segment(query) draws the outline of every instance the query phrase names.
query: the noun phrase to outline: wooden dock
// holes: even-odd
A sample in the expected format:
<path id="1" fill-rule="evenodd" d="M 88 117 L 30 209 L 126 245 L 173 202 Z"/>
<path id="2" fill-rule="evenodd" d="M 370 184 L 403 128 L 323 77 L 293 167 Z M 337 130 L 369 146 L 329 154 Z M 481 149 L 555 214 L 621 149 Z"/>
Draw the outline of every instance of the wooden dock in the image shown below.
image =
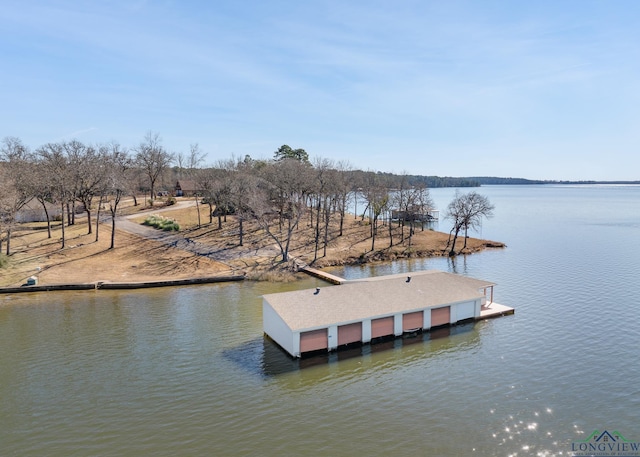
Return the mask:
<path id="1" fill-rule="evenodd" d="M 481 320 L 494 318 L 514 314 L 515 309 L 507 306 L 496 303 L 490 303 L 490 304 L 482 306 L 480 316 L 475 319 L 477 320 Z"/>
<path id="2" fill-rule="evenodd" d="M 303 271 L 308 274 L 336 285 L 340 285 L 348 281 L 343 278 L 339 277 L 305 265 L 299 265 L 298 267 L 300 271 Z"/>

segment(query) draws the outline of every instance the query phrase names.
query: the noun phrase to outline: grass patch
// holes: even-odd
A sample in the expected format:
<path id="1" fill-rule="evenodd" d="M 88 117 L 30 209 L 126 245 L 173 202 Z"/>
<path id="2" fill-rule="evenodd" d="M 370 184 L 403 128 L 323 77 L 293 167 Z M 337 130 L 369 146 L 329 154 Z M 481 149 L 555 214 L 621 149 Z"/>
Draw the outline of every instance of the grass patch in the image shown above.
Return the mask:
<path id="1" fill-rule="evenodd" d="M 151 226 L 157 229 L 165 231 L 180 231 L 180 226 L 175 220 L 156 215 L 150 215 L 144 220 L 143 225 Z"/>
<path id="2" fill-rule="evenodd" d="M 4 268 L 8 266 L 9 262 L 9 258 L 7 255 L 3 254 L 0 253 L 0 268 Z"/>

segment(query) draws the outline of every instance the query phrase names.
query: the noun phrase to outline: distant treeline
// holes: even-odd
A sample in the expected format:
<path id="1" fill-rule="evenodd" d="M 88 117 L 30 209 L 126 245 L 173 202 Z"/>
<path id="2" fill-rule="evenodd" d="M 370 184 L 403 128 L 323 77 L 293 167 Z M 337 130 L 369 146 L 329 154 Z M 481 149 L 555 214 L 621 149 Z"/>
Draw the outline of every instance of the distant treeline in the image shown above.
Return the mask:
<path id="1" fill-rule="evenodd" d="M 549 183 L 548 181 L 536 180 L 532 180 L 521 178 L 513 178 L 491 177 L 471 177 L 466 179 L 468 179 L 478 183 L 478 185 L 519 185 L 542 184 Z"/>
<path id="2" fill-rule="evenodd" d="M 521 178 L 482 177 L 471 177 L 467 178 L 452 178 L 455 179 L 465 179 L 479 184 L 477 185 L 524 185 L 547 184 L 566 184 L 570 185 L 581 184 L 585 185 L 594 184 L 640 184 L 640 181 L 606 181 L 584 180 L 577 181 L 563 180 L 533 180 Z"/>
<path id="3" fill-rule="evenodd" d="M 580 184 L 584 185 L 597 184 L 636 184 L 640 184 L 640 180 L 634 181 L 606 181 L 584 180 L 579 181 L 561 180 L 535 180 L 520 178 L 488 177 L 449 177 L 427 176 L 408 176 L 409 181 L 412 185 L 423 184 L 430 188 L 447 187 L 479 187 L 483 185 L 530 185 L 553 184 L 573 185 Z"/>
<path id="4" fill-rule="evenodd" d="M 402 178 L 405 179 L 409 186 L 433 188 L 452 187 L 478 187 L 482 184 L 476 178 L 458 177 L 420 176 L 422 175 L 402 175 Z M 376 174 L 382 177 L 386 177 L 389 182 L 399 178 L 399 175 L 391 173 L 377 172 Z M 359 173 L 365 174 L 370 172 L 359 171 Z"/>

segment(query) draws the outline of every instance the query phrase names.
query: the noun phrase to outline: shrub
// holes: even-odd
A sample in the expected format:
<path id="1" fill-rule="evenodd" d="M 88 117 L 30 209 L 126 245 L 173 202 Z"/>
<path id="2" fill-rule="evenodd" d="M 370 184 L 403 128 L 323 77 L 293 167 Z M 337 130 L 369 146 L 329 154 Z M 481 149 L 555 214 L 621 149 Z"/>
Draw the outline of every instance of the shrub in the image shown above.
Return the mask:
<path id="1" fill-rule="evenodd" d="M 151 226 L 157 229 L 165 231 L 179 231 L 180 228 L 178 223 L 174 220 L 166 218 L 161 216 L 155 215 L 150 215 L 144 220 L 143 225 Z"/>
<path id="2" fill-rule="evenodd" d="M 7 255 L 3 254 L 0 253 L 0 268 L 4 268 L 8 265 L 9 261 L 9 257 Z"/>
<path id="3" fill-rule="evenodd" d="M 171 206 L 176 204 L 176 198 L 172 196 L 171 196 L 167 198 L 166 202 L 166 206 Z"/>

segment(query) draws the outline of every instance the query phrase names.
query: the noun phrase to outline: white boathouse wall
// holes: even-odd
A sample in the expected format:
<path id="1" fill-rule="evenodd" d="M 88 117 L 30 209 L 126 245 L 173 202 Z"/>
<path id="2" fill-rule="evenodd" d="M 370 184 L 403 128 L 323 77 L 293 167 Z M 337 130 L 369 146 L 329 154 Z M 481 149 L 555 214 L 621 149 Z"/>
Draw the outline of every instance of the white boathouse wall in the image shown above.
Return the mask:
<path id="1" fill-rule="evenodd" d="M 461 303 L 456 304 L 451 307 L 451 324 L 461 321 L 474 318 L 480 316 L 480 302 L 478 299 L 477 301 L 473 301 Z"/>
<path id="2" fill-rule="evenodd" d="M 449 324 L 453 325 L 458 322 L 479 317 L 482 304 L 481 300 L 453 304 L 443 307 L 432 307 L 415 310 L 405 313 L 397 313 L 390 316 L 380 316 L 373 319 L 365 319 L 361 321 L 362 329 L 362 336 L 361 340 L 362 344 L 370 343 L 372 338 L 372 320 L 383 318 L 393 319 L 393 336 L 401 336 L 404 332 L 403 324 L 408 314 L 422 313 L 422 330 L 427 331 L 432 327 L 431 319 L 433 310 L 439 311 L 449 309 Z M 263 314 L 264 330 L 273 340 L 290 354 L 297 358 L 301 355 L 300 340 L 301 331 L 293 332 L 267 302 L 263 300 Z M 325 327 L 327 334 L 327 350 L 332 351 L 339 347 L 340 343 L 338 338 L 340 326 L 353 323 L 340 323 Z"/>
<path id="3" fill-rule="evenodd" d="M 263 299 L 263 326 L 264 332 L 280 346 L 292 355 L 296 357 L 300 355 L 300 336 L 299 332 L 293 334 L 289 327 L 275 310 Z"/>

